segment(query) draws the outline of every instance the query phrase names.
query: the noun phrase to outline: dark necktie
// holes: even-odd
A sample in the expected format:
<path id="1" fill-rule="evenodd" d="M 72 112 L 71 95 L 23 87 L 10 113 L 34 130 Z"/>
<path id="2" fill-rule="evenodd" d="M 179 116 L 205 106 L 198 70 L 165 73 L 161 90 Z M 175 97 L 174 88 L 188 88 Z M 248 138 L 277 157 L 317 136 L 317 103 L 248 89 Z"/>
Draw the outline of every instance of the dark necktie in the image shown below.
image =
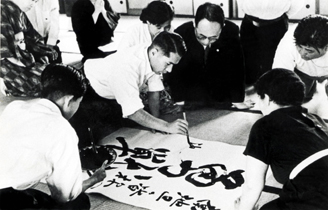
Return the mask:
<path id="1" fill-rule="evenodd" d="M 208 55 L 210 47 L 211 46 L 207 46 L 205 49 L 204 54 L 204 64 L 208 63 L 207 62 Z"/>

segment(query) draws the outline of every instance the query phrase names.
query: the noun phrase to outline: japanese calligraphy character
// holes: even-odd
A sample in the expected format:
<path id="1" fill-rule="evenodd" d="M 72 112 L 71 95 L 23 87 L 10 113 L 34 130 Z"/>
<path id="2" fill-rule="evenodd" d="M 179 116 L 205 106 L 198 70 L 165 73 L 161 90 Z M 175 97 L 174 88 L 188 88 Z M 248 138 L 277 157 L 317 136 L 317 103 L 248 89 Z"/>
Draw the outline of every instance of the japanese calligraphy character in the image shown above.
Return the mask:
<path id="1" fill-rule="evenodd" d="M 129 185 L 128 188 L 132 191 L 137 191 L 129 195 L 132 196 L 136 194 L 140 196 L 141 195 L 144 193 L 148 193 L 146 192 L 148 191 L 144 190 L 150 186 L 142 186 L 144 185 L 140 183 L 138 187 L 138 185 Z"/>

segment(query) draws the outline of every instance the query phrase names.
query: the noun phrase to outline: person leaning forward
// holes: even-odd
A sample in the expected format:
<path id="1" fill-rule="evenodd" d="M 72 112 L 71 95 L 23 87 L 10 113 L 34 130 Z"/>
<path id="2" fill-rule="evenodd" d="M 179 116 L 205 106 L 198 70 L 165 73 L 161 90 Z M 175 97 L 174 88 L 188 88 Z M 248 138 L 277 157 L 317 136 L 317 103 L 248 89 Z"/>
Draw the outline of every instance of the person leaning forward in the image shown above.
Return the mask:
<path id="1" fill-rule="evenodd" d="M 90 112 L 81 110 L 77 112 L 90 116 L 79 119 L 90 121 L 100 121 L 95 113 L 99 113 L 99 118 L 103 118 L 110 121 L 108 126 L 116 126 L 112 124 L 120 123 L 116 118 L 127 118 L 141 125 L 152 129 L 169 133 L 174 133 L 185 134 L 188 128 L 188 124 L 185 120 L 179 119 L 170 123 L 155 117 L 144 110 L 144 106 L 139 96 L 141 91 L 155 92 L 164 88 L 161 78 L 162 73 L 170 72 L 173 66 L 179 62 L 186 50 L 184 42 L 180 35 L 167 32 L 161 32 L 155 38 L 150 46 L 142 44 L 129 48 L 124 51 L 120 51 L 105 58 L 87 60 L 84 66 L 85 73 L 90 82 L 91 87 L 89 91 L 94 90 L 93 94 L 97 99 L 94 98 L 89 100 L 86 97 L 82 104 L 81 108 L 87 103 L 100 99 L 107 100 L 108 104 L 103 106 L 105 111 L 97 111 L 99 104 L 95 106 L 91 116 Z M 157 104 L 151 106 L 159 106 L 159 100 Z M 90 120 L 90 118 L 98 118 L 95 120 Z M 104 115 L 109 117 L 103 117 Z"/>
<path id="2" fill-rule="evenodd" d="M 81 164 L 78 147 L 78 138 L 75 131 L 70 125 L 68 121 L 77 110 L 85 92 L 87 87 L 87 81 L 84 75 L 78 69 L 60 64 L 49 64 L 42 73 L 41 80 L 42 90 L 40 99 L 35 99 L 28 101 L 14 101 L 7 106 L 0 117 L 0 163 L 1 167 L 0 174 L 0 209 L 90 209 L 90 202 L 88 196 L 83 192 L 106 177 L 105 167 L 107 167 L 106 161 L 90 178 L 83 181 L 82 174 Z M 44 179 L 46 182 L 52 196 L 32 188 Z"/>

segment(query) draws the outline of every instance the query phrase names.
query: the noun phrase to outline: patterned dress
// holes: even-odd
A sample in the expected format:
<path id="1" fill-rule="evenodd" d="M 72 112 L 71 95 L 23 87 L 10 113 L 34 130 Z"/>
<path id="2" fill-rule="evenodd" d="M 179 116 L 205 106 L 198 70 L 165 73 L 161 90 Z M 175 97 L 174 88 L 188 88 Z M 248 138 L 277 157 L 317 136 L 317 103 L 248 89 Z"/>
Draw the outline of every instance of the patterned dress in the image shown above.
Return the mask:
<path id="1" fill-rule="evenodd" d="M 6 94 L 16 96 L 39 96 L 41 88 L 40 85 L 40 77 L 43 70 L 50 61 L 56 58 L 56 52 L 52 49 L 44 45 L 43 37 L 36 32 L 25 14 L 17 5 L 10 1 L 6 0 L 1 0 L 1 49 L 0 78 L 2 78 L 6 87 Z M 22 34 L 22 38 L 18 39 L 18 34 Z"/>

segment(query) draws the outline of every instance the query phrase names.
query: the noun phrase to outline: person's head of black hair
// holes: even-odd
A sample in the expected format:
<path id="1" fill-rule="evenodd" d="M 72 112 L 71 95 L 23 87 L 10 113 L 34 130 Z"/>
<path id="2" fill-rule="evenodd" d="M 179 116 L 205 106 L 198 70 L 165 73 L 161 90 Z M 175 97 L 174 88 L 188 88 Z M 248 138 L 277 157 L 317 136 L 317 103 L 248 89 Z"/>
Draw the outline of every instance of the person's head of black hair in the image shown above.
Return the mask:
<path id="1" fill-rule="evenodd" d="M 41 75 L 41 97 L 44 98 L 50 99 L 54 101 L 66 95 L 72 95 L 76 99 L 81 97 L 85 94 L 88 85 L 88 81 L 82 71 L 75 68 L 74 67 L 61 64 L 49 64 L 44 70 Z"/>
<path id="2" fill-rule="evenodd" d="M 181 57 L 186 53 L 187 49 L 185 43 L 183 39 L 179 34 L 163 31 L 156 36 L 151 45 L 151 47 L 157 46 L 158 47 L 162 50 L 164 55 L 169 57 L 170 55 L 170 53 L 176 53 Z"/>
<path id="3" fill-rule="evenodd" d="M 265 73 L 259 78 L 255 84 L 255 90 L 262 100 L 263 98 L 264 100 L 265 94 L 269 96 L 270 100 L 271 100 L 277 104 L 283 106 L 291 106 L 289 105 L 297 106 L 302 104 L 304 99 L 305 93 L 305 85 L 301 80 L 296 74 L 296 73 L 290 70 L 282 69 L 273 69 Z"/>
<path id="4" fill-rule="evenodd" d="M 199 6 L 197 9 L 195 17 L 195 21 L 196 27 L 202 19 L 206 19 L 211 22 L 217 22 L 223 27 L 225 19 L 224 13 L 222 9 L 219 5 L 210 3 L 207 2 Z"/>
<path id="5" fill-rule="evenodd" d="M 139 18 L 143 23 L 147 23 L 147 21 L 152 24 L 155 25 L 161 25 L 167 21 L 172 20 L 174 16 L 174 11 L 172 7 L 168 4 L 165 2 L 160 0 L 156 0 L 149 3 L 146 8 L 143 9 Z"/>
<path id="6" fill-rule="evenodd" d="M 316 49 L 321 48 L 327 47 L 328 45 L 328 17 L 326 17 L 322 15 L 309 15 L 301 20 L 298 24 L 294 32 L 294 36 L 296 45 L 300 45 L 312 47 Z"/>

